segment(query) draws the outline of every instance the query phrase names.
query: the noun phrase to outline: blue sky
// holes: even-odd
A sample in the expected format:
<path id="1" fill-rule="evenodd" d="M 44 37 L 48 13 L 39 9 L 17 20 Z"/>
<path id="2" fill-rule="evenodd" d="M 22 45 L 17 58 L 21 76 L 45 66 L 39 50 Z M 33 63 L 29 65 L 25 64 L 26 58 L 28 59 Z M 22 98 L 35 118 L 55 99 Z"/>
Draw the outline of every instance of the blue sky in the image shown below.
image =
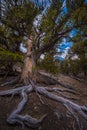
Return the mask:
<path id="1" fill-rule="evenodd" d="M 63 52 L 67 49 L 65 48 L 68 48 L 72 47 L 72 42 L 70 42 L 64 43 L 66 42 L 62 43 L 59 47 L 59 51 L 62 52 Z"/>
<path id="2" fill-rule="evenodd" d="M 58 52 L 61 53 L 57 56 L 56 54 L 56 60 L 57 58 L 61 61 L 63 61 L 66 57 L 67 56 L 70 49 L 73 45 L 73 43 L 68 41 L 65 39 L 63 39 L 63 40 L 59 47 L 58 48 Z M 75 29 L 70 32 L 70 37 L 75 36 L 78 31 L 79 30 L 75 30 Z"/>
<path id="3" fill-rule="evenodd" d="M 59 45 L 58 49 L 57 49 L 59 54 L 58 54 L 54 56 L 55 58 L 56 59 L 60 59 L 58 60 L 63 61 L 66 57 L 68 54 L 70 48 L 72 47 L 73 43 L 71 42 L 64 42 L 64 41 Z"/>

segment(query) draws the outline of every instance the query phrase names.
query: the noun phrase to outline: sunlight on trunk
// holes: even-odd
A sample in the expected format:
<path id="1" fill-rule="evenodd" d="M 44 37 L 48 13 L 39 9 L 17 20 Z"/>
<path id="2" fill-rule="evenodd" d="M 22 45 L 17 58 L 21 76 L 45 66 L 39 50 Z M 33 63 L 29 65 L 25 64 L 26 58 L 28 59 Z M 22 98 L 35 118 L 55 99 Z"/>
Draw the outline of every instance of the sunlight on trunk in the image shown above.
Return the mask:
<path id="1" fill-rule="evenodd" d="M 21 81 L 25 83 L 23 84 L 27 84 L 25 85 L 29 84 L 29 79 L 33 79 L 34 72 L 35 66 L 35 62 L 33 54 L 33 41 L 31 36 L 30 39 L 27 40 L 25 44 L 26 44 L 27 50 L 26 56 L 25 57 L 23 70 L 21 76 Z"/>

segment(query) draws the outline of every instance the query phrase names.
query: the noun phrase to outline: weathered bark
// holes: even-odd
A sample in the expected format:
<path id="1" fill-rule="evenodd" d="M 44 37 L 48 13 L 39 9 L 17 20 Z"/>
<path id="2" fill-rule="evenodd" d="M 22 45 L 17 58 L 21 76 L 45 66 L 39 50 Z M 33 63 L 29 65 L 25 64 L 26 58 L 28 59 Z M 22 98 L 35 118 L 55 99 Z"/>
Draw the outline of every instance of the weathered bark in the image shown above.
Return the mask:
<path id="1" fill-rule="evenodd" d="M 23 70 L 21 76 L 21 81 L 26 85 L 30 84 L 29 83 L 29 79 L 34 79 L 34 73 L 36 62 L 35 64 L 35 59 L 33 53 L 33 42 L 32 38 L 30 39 L 28 39 L 25 44 L 26 44 L 27 50 L 26 56 L 25 57 Z"/>

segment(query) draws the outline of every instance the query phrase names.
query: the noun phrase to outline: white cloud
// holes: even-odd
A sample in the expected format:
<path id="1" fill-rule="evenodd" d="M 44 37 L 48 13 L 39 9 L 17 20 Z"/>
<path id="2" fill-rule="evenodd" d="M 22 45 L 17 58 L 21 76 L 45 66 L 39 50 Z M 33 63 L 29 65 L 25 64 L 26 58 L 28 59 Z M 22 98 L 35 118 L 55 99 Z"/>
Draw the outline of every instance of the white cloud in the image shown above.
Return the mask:
<path id="1" fill-rule="evenodd" d="M 20 46 L 20 51 L 24 53 L 28 52 L 27 51 L 27 50 L 23 45 L 23 43 L 21 43 Z"/>
<path id="2" fill-rule="evenodd" d="M 64 49 L 64 52 L 59 56 L 65 59 L 68 54 L 68 52 L 70 48 L 71 47 L 68 47 Z"/>
<path id="3" fill-rule="evenodd" d="M 65 59 L 66 57 L 66 53 L 62 53 L 61 57 Z"/>
<path id="4" fill-rule="evenodd" d="M 42 14 L 38 14 L 40 15 L 37 15 L 33 23 L 33 24 L 35 27 L 39 27 L 40 25 L 41 20 L 42 18 Z"/>
<path id="5" fill-rule="evenodd" d="M 44 59 L 45 55 L 43 54 L 39 57 L 42 59 Z"/>

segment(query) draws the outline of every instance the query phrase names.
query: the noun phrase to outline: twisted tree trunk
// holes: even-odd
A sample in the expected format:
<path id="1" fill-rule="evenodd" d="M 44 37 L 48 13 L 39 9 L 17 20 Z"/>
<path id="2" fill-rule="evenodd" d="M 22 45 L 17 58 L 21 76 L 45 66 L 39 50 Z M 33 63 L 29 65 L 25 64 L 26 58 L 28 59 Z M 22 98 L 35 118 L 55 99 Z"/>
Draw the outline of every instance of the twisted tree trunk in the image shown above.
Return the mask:
<path id="1" fill-rule="evenodd" d="M 21 76 L 21 81 L 26 85 L 28 85 L 30 81 L 29 82 L 30 79 L 35 80 L 34 77 L 36 62 L 35 61 L 35 57 L 33 51 L 34 53 L 33 48 L 33 40 L 31 36 L 30 39 L 28 39 L 26 43 L 27 51 L 24 62 L 24 65 L 23 70 Z"/>

